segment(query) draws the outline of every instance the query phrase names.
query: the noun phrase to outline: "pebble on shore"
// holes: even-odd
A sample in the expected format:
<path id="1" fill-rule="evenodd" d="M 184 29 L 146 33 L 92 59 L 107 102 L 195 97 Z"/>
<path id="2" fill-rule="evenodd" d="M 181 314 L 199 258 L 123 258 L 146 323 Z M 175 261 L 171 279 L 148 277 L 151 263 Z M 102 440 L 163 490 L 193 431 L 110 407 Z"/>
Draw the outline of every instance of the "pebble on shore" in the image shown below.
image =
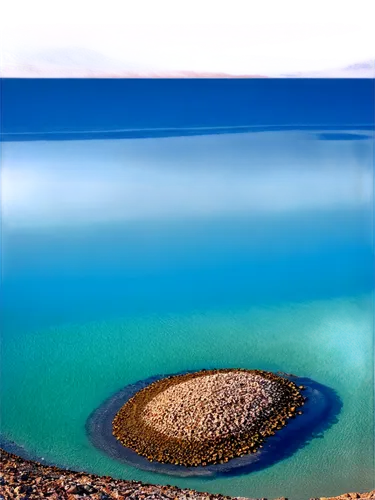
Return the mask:
<path id="1" fill-rule="evenodd" d="M 87 498 L 94 500 L 121 500 L 125 499 L 144 500 L 254 500 L 241 497 L 230 497 L 218 494 L 203 493 L 188 489 L 181 489 L 167 485 L 154 485 L 133 481 L 120 480 L 105 476 L 99 476 L 82 472 L 76 472 L 52 466 L 48 466 L 32 461 L 23 459 L 0 449 L 0 500 L 30 500 L 47 498 L 51 500 L 76 500 Z M 375 490 L 367 493 L 348 493 L 338 497 L 321 498 L 320 500 L 347 500 L 352 499 L 375 500 Z M 285 498 L 280 498 L 276 500 L 288 500 Z M 268 500 L 265 498 L 257 500 Z"/>
<path id="2" fill-rule="evenodd" d="M 138 392 L 121 407 L 113 421 L 113 434 L 123 445 L 152 461 L 182 465 L 187 467 L 208 465 L 227 462 L 233 458 L 257 452 L 266 438 L 274 434 L 287 424 L 288 419 L 296 417 L 300 413 L 306 399 L 301 394 L 302 388 L 286 378 L 262 370 L 228 369 L 221 370 L 207 370 L 164 378 L 153 383 Z"/>
<path id="3" fill-rule="evenodd" d="M 31 500 L 45 498 L 52 500 L 76 500 L 87 498 L 94 500 L 119 500 L 123 499 L 148 500 L 248 500 L 241 497 L 230 497 L 219 494 L 211 494 L 188 489 L 181 489 L 168 485 L 157 485 L 147 484 L 136 481 L 119 480 L 106 476 L 99 476 L 82 472 L 71 471 L 52 466 L 46 466 L 34 461 L 26 460 L 0 449 L 0 500 Z"/>

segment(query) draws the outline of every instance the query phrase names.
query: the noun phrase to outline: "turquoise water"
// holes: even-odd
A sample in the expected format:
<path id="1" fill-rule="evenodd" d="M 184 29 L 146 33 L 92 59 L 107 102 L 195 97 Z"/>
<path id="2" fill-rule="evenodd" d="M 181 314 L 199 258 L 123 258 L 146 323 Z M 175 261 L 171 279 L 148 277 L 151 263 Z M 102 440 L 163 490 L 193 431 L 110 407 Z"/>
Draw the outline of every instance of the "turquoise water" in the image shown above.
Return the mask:
<path id="1" fill-rule="evenodd" d="M 3 144 L 4 176 L 2 339 L 1 434 L 49 462 L 117 477 L 175 485 L 224 494 L 270 498 L 284 495 L 294 500 L 374 488 L 373 298 L 372 185 L 372 140 L 322 140 L 309 133 L 272 133 L 112 141 L 20 142 Z M 236 367 L 280 370 L 311 378 L 336 390 L 344 405 L 336 424 L 287 459 L 260 472 L 223 478 L 176 478 L 143 471 L 116 462 L 92 447 L 85 433 L 85 420 L 102 401 L 127 384 L 156 374 L 215 367 Z"/>

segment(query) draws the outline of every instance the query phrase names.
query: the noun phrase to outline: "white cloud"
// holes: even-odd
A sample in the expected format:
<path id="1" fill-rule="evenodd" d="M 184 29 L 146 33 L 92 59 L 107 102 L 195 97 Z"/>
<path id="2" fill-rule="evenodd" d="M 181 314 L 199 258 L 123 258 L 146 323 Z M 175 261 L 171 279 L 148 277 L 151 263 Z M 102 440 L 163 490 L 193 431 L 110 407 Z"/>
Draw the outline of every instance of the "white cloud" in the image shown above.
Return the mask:
<path id="1" fill-rule="evenodd" d="M 49 76 L 54 69 L 56 73 L 63 71 L 69 76 L 75 76 L 79 70 L 74 61 L 78 59 L 82 68 L 92 69 L 104 74 L 121 70 L 125 72 L 132 68 L 132 64 L 145 65 L 156 71 L 169 71 L 173 77 L 173 71 L 183 70 L 204 73 L 214 73 L 221 72 L 236 75 L 263 75 L 273 77 L 283 77 L 287 75 L 314 77 L 339 77 L 374 78 L 374 55 L 366 57 L 343 60 L 304 60 L 289 58 L 274 58 L 262 56 L 232 57 L 226 55 L 228 51 L 219 52 L 214 49 L 216 28 L 208 30 L 198 29 L 193 37 L 191 27 L 178 26 L 169 28 L 156 26 L 147 27 L 149 36 L 141 35 L 142 30 L 129 26 L 72 26 L 20 26 L 14 30 L 16 42 L 7 46 L 12 66 L 4 66 L 4 77 L 9 73 L 27 75 L 26 69 L 19 64 L 31 63 L 35 71 L 29 71 L 30 75 L 40 72 L 40 76 Z M 249 44 L 261 43 L 272 35 L 276 40 L 296 37 L 297 31 L 303 28 L 305 38 L 319 28 L 313 25 L 302 27 L 291 25 L 274 25 L 265 28 L 269 30 L 265 36 L 265 29 L 253 27 L 244 31 L 234 31 L 228 26 L 219 27 L 221 35 L 217 37 L 217 44 L 222 46 L 226 36 L 228 45 L 233 36 L 238 36 Z M 67 61 L 73 61 L 69 73 Z M 96 52 L 96 56 L 89 53 L 87 49 Z M 53 50 L 57 52 L 53 58 Z"/>

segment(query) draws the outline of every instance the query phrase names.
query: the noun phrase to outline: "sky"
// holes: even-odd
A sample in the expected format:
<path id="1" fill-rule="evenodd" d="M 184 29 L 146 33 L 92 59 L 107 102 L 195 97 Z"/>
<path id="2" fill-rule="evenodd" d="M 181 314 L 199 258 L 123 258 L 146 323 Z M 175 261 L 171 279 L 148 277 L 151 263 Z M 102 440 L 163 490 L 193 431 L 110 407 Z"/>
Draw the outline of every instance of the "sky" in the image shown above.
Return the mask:
<path id="1" fill-rule="evenodd" d="M 208 77 L 212 76 L 241 77 L 270 77 L 287 78 L 291 77 L 364 78 L 374 78 L 374 56 L 370 51 L 368 57 L 348 58 L 341 60 L 324 59 L 302 60 L 293 58 L 261 57 L 264 52 L 263 46 L 276 46 L 280 44 L 302 42 L 307 39 L 316 39 L 357 35 L 356 41 L 361 36 L 362 26 L 339 23 L 311 23 L 287 23 L 237 26 L 233 25 L 76 25 L 20 25 L 13 28 L 6 27 L 0 32 L 3 49 L 2 77 L 64 77 L 85 77 L 89 78 L 102 77 L 119 78 L 148 77 Z M 251 47 L 256 55 L 245 57 L 232 57 L 235 53 L 232 48 Z"/>
<path id="2" fill-rule="evenodd" d="M 257 25 L 232 25 L 224 23 L 211 24 L 210 26 L 200 25 L 170 25 L 166 24 L 146 25 L 79 25 L 75 24 L 39 25 L 13 25 L 14 29 L 7 31 L 14 34 L 19 38 L 40 47 L 47 46 L 52 47 L 88 44 L 94 48 L 103 47 L 114 54 L 116 50 L 136 47 L 152 49 L 156 47 L 195 45 L 219 50 L 227 47 L 253 45 L 261 43 L 274 43 L 287 42 L 323 36 L 334 36 L 360 32 L 362 29 L 361 25 L 336 22 L 323 23 L 315 22 L 304 23 L 284 23 Z"/>

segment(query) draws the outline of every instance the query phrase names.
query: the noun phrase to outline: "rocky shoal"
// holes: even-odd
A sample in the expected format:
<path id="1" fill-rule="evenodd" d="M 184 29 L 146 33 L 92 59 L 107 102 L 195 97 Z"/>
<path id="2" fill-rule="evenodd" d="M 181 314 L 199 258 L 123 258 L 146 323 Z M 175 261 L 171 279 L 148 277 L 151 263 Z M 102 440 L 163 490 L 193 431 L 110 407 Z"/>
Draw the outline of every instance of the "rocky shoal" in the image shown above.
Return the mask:
<path id="1" fill-rule="evenodd" d="M 188 467 L 225 463 L 234 458 L 257 452 L 265 440 L 286 425 L 288 420 L 302 413 L 300 409 L 306 402 L 300 391 L 305 388 L 285 378 L 262 370 L 224 369 L 222 370 L 203 370 L 198 372 L 168 377 L 157 381 L 142 389 L 124 404 L 113 419 L 113 434 L 124 446 L 145 457 L 150 461 L 180 465 Z"/>
<path id="2" fill-rule="evenodd" d="M 95 500 L 129 499 L 144 500 L 188 500 L 247 500 L 242 497 L 230 497 L 217 494 L 201 493 L 194 490 L 182 489 L 170 486 L 163 486 L 144 484 L 140 482 L 119 480 L 104 476 L 98 476 L 81 472 L 76 472 L 45 465 L 24 459 L 0 449 L 0 500 L 30 500 L 48 498 L 52 500 L 78 500 L 88 498 Z M 349 493 L 336 497 L 330 497 L 310 500 L 345 500 L 352 499 L 375 500 L 375 490 L 367 493 Z M 252 500 L 268 500 L 264 498 Z M 287 500 L 285 497 L 277 500 Z"/>

